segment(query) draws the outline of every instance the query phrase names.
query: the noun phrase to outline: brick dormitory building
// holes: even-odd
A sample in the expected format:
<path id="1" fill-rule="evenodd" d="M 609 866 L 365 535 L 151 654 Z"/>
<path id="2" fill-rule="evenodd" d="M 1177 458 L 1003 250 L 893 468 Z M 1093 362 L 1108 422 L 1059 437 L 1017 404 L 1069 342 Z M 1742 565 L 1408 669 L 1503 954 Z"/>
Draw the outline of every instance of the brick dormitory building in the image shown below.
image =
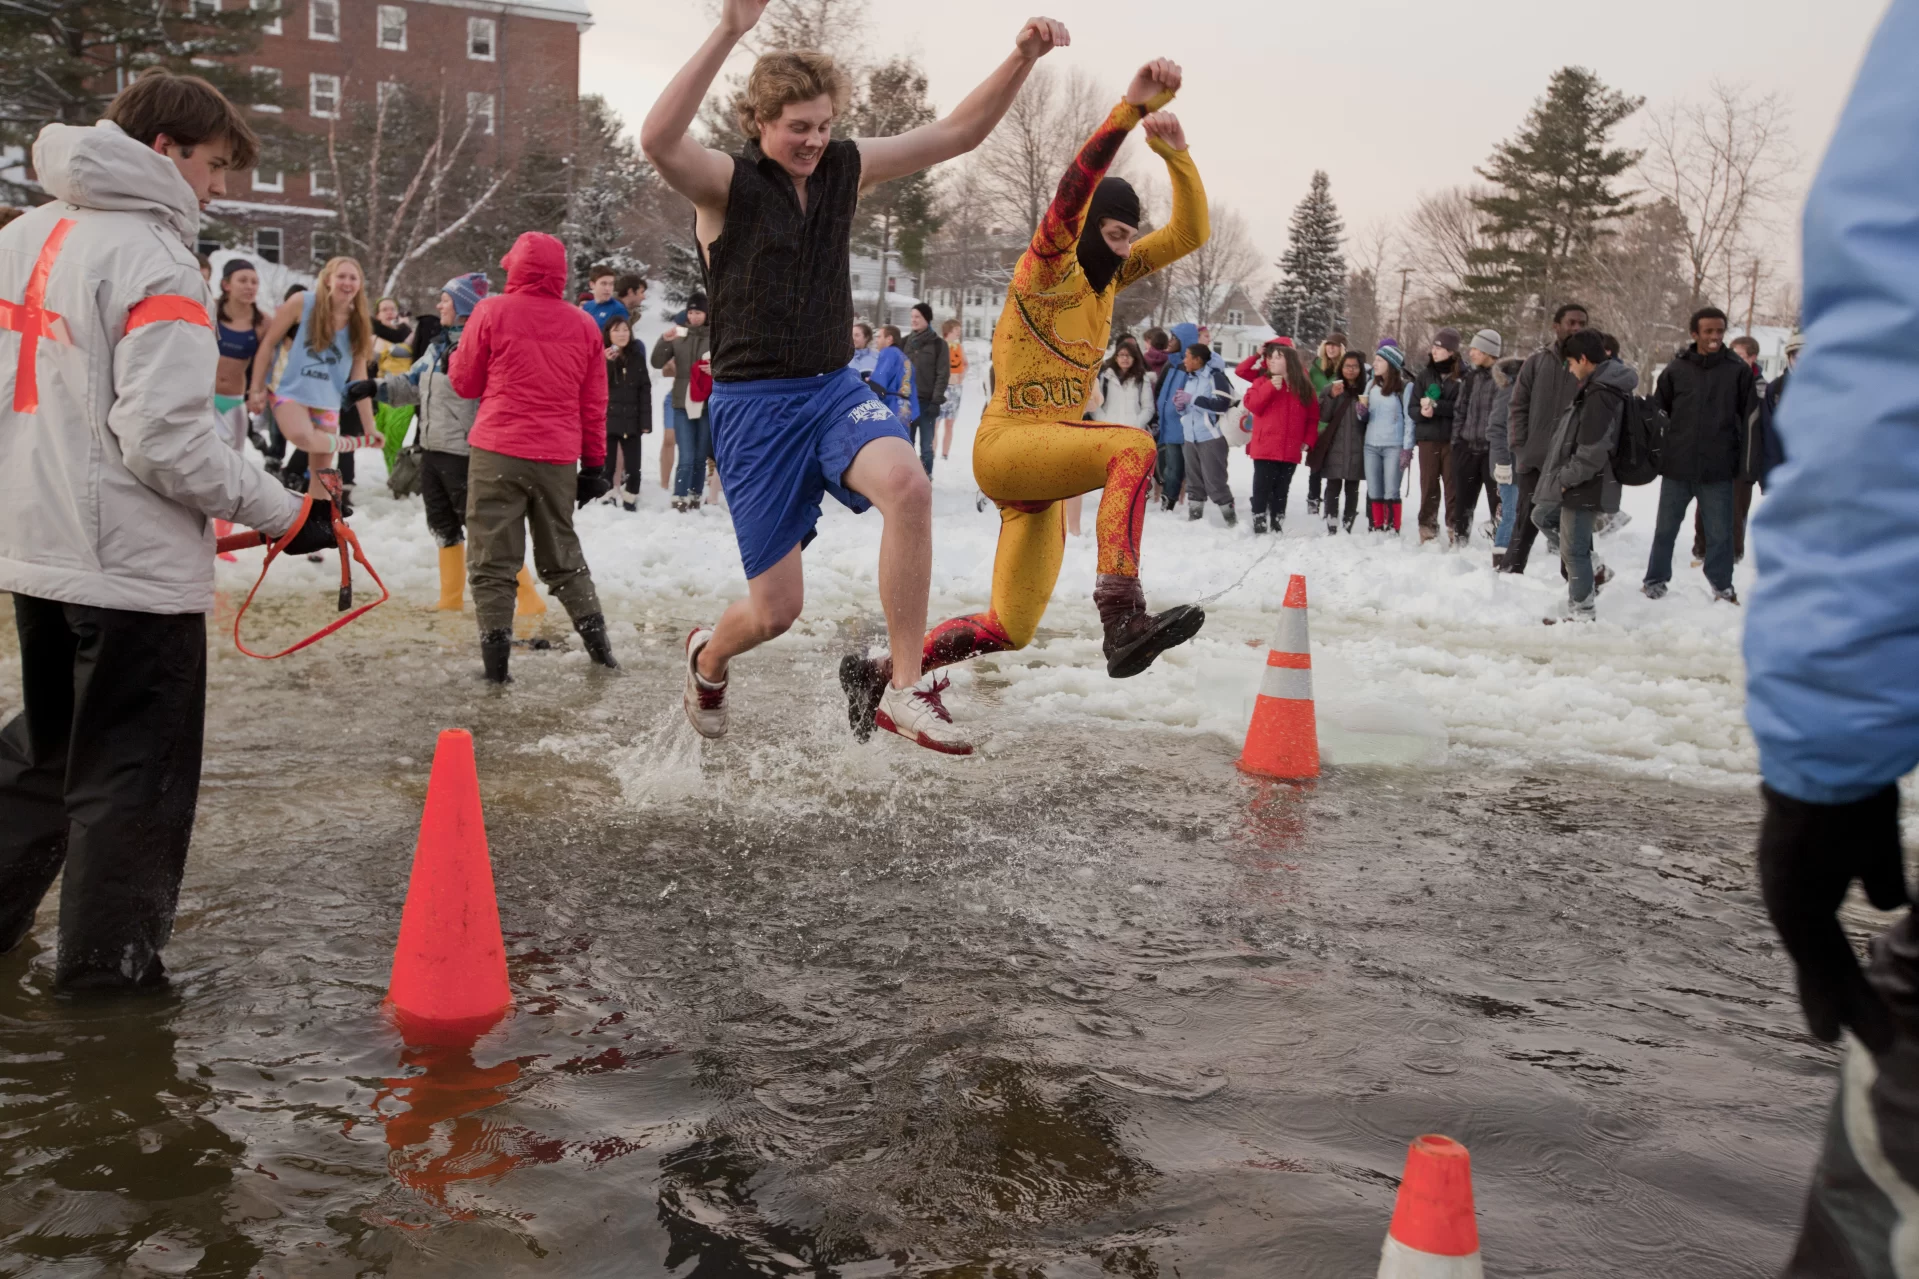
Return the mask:
<path id="1" fill-rule="evenodd" d="M 555 128 L 570 131 L 577 113 L 580 37 L 592 20 L 585 0 L 283 0 L 277 20 L 268 26 L 246 64 L 278 80 L 284 106 L 254 108 L 265 124 L 272 115 L 286 132 L 324 135 L 331 125 L 344 125 L 351 108 L 398 84 L 434 103 L 444 86 L 449 109 L 471 114 L 480 147 L 474 158 L 511 158 L 531 140 L 551 142 Z M 256 170 L 229 181 L 228 198 L 209 209 L 217 223 L 239 234 L 235 247 L 296 271 L 312 271 L 337 249 L 327 226 L 337 218 L 324 164 L 306 171 L 267 150 Z M 191 0 L 202 5 L 243 3 L 247 0 Z M 210 227 L 202 251 L 219 247 Z"/>

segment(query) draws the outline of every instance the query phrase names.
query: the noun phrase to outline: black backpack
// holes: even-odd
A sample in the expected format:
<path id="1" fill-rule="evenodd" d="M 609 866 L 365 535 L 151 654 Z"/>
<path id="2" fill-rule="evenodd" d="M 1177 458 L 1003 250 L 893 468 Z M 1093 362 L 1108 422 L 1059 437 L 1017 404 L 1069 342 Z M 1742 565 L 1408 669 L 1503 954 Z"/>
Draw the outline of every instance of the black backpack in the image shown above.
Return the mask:
<path id="1" fill-rule="evenodd" d="M 1648 484 L 1658 477 L 1670 417 L 1653 398 L 1635 395 L 1625 397 L 1623 424 L 1612 455 L 1614 477 L 1621 485 L 1638 486 Z"/>

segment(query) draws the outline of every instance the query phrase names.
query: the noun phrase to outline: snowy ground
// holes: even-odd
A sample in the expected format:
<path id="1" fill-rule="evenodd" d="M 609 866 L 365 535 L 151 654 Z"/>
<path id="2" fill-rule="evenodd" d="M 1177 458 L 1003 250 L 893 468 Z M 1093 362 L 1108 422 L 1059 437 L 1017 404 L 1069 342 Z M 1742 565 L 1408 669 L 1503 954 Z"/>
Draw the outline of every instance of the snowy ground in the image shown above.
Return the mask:
<path id="1" fill-rule="evenodd" d="M 1105 677 L 1091 592 L 1095 561 L 1090 498 L 1083 537 L 1070 540 L 1058 589 L 1040 637 L 1030 649 L 954 672 L 956 717 L 979 724 L 992 751 L 1060 720 L 1114 722 L 1240 740 L 1289 573 L 1307 576 L 1322 747 L 1328 762 L 1438 763 L 1514 770 L 1547 763 L 1573 764 L 1700 785 L 1749 786 L 1755 779 L 1755 752 L 1743 718 L 1742 609 L 1712 603 L 1702 572 L 1689 566 L 1690 528 L 1680 539 L 1673 592 L 1659 603 L 1638 594 L 1652 533 L 1656 486 L 1626 491 L 1630 526 L 1600 540 L 1600 554 L 1619 576 L 1600 597 L 1597 625 L 1544 627 L 1564 606 L 1564 587 L 1542 545 L 1526 578 L 1493 575 L 1489 544 L 1478 534 L 1468 552 L 1418 545 L 1409 502 L 1404 536 L 1325 536 L 1323 523 L 1305 516 L 1304 475 L 1298 477 L 1284 536 L 1255 540 L 1243 521 L 1237 530 L 1153 510 L 1145 530 L 1143 581 L 1153 608 L 1215 595 L 1202 636 L 1130 682 Z M 597 506 L 578 517 L 585 548 L 610 618 L 655 629 L 709 622 L 745 588 L 725 512 L 673 513 L 657 481 L 658 435 L 650 437 L 640 512 Z M 809 555 L 807 618 L 779 644 L 837 654 L 848 636 L 881 632 L 874 578 L 880 519 L 853 516 L 831 502 Z M 982 397 L 974 382 L 950 460 L 937 466 L 933 618 L 980 610 L 988 605 L 997 513 L 976 510 L 969 451 Z M 392 501 L 379 481 L 378 456 L 363 453 L 355 528 L 395 595 L 413 603 L 432 599 L 436 586 L 435 554 L 418 500 Z M 277 566 L 264 594 L 325 589 L 338 570 L 333 564 Z M 220 566 L 222 588 L 245 590 L 258 560 Z M 1243 506 L 1251 486 L 1251 462 L 1236 451 L 1231 483 Z M 1750 563 L 1734 579 L 1743 596 L 1750 584 Z M 661 687 L 657 697 L 665 708 L 680 690 Z"/>

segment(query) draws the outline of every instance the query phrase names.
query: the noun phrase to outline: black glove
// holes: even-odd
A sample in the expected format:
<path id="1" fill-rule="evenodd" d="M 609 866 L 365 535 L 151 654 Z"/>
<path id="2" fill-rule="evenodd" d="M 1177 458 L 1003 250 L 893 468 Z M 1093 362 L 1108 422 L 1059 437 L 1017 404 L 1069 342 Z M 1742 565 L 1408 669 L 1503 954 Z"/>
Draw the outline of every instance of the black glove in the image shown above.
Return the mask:
<path id="1" fill-rule="evenodd" d="M 602 469 L 589 469 L 580 471 L 576 483 L 576 505 L 579 510 L 609 492 L 613 486 Z"/>
<path id="2" fill-rule="evenodd" d="M 378 383 L 371 379 L 364 379 L 349 383 L 346 390 L 345 405 L 352 405 L 366 399 L 375 398 L 378 390 Z"/>
<path id="3" fill-rule="evenodd" d="M 1873 795 L 1846 805 L 1808 804 L 1762 786 L 1765 805 L 1758 854 L 1762 893 L 1768 911 L 1794 963 L 1801 1004 L 1812 1034 L 1828 1042 L 1836 1040 L 1842 1028 L 1849 1028 L 1875 1053 L 1890 1049 L 1894 1033 L 1890 1011 L 1868 982 L 1836 914 L 1854 879 L 1860 880 L 1871 904 L 1884 911 L 1910 904 L 1904 873 L 1896 786 L 1890 785 Z"/>
<path id="4" fill-rule="evenodd" d="M 286 545 L 281 548 L 281 554 L 305 555 L 336 546 L 336 540 L 332 524 L 333 505 L 330 501 L 314 500 L 307 519 Z"/>

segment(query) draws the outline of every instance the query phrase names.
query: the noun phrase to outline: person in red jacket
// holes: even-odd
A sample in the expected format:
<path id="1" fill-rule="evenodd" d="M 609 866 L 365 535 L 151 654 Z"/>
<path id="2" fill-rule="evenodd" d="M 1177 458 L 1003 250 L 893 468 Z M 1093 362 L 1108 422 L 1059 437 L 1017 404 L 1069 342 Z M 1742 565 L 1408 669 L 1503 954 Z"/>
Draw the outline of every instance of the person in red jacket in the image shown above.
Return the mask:
<path id="1" fill-rule="evenodd" d="M 561 601 L 594 662 L 617 669 L 597 594 L 573 524 L 573 510 L 605 494 L 610 486 L 604 475 L 607 386 L 600 332 L 590 316 L 567 300 L 567 256 L 562 242 L 549 235 L 527 231 L 501 261 L 507 273 L 506 291 L 477 304 L 454 351 L 447 373 L 456 395 L 481 402 L 471 430 L 467 520 L 469 582 L 477 616 L 486 679 L 507 683 L 517 576 L 524 562 L 526 533 L 531 528 L 535 568 L 552 595 Z"/>
<path id="2" fill-rule="evenodd" d="M 1289 338 L 1281 336 L 1265 344 L 1261 351 L 1241 362 L 1235 371 L 1240 379 L 1250 384 L 1243 402 L 1253 421 L 1247 452 L 1254 464 L 1252 508 L 1254 533 L 1281 532 L 1291 480 L 1306 451 L 1317 441 L 1319 413 L 1317 399 L 1304 362 Z"/>

